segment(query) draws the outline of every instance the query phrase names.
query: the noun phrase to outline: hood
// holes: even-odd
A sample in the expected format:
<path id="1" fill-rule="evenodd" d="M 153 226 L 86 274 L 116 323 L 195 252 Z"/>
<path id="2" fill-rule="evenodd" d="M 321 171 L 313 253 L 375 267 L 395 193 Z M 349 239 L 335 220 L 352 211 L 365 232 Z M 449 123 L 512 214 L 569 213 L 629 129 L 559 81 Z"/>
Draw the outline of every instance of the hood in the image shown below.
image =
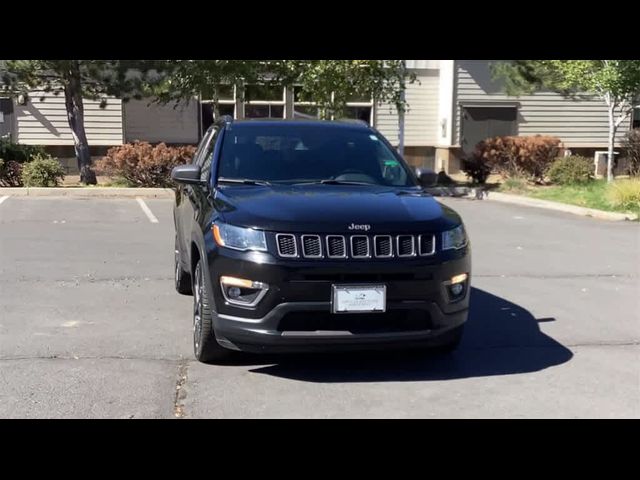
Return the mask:
<path id="1" fill-rule="evenodd" d="M 451 209 L 439 203 L 430 195 L 415 188 L 393 188 L 377 186 L 328 185 L 273 186 L 229 185 L 220 186 L 215 197 L 215 207 L 222 215 L 224 221 L 232 225 L 255 228 L 268 231 L 323 233 L 364 233 L 375 234 L 432 231 L 440 231 L 455 227 L 461 223 L 460 217 Z"/>

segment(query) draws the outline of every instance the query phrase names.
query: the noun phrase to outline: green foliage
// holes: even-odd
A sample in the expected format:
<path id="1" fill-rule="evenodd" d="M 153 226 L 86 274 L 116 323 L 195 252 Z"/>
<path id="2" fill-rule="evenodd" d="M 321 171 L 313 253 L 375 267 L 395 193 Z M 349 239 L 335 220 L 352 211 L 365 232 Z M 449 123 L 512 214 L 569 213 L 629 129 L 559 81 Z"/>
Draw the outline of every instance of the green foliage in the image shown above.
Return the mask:
<path id="1" fill-rule="evenodd" d="M 557 158 L 550 166 L 547 171 L 547 175 L 552 183 L 562 185 L 590 182 L 593 178 L 594 168 L 592 160 L 586 157 L 575 155 Z"/>
<path id="2" fill-rule="evenodd" d="M 462 160 L 462 169 L 468 177 L 472 179 L 475 183 L 484 184 L 491 173 L 491 167 L 485 159 L 481 156 L 471 155 L 471 156 Z"/>
<path id="3" fill-rule="evenodd" d="M 627 170 L 630 176 L 640 176 L 640 129 L 635 129 L 630 131 L 623 142 L 623 146 L 625 149 L 628 162 Z"/>
<path id="4" fill-rule="evenodd" d="M 194 146 L 168 147 L 163 143 L 153 146 L 146 142 L 134 142 L 134 143 L 110 148 L 106 156 L 96 162 L 96 169 L 100 172 L 116 178 L 118 182 L 125 182 L 129 185 L 140 187 L 174 187 L 170 177 L 171 170 L 176 166 L 190 162 L 196 150 Z"/>
<path id="5" fill-rule="evenodd" d="M 401 96 L 406 84 L 414 82 L 416 78 L 414 74 L 406 72 L 401 60 L 268 60 L 264 61 L 250 60 L 175 60 L 167 63 L 160 69 L 168 74 L 159 81 L 148 83 L 149 91 L 162 103 L 188 100 L 199 94 L 204 98 L 216 100 L 219 96 L 219 85 L 247 85 L 254 84 L 295 85 L 300 88 L 305 100 L 315 102 L 326 117 L 330 114 L 340 115 L 344 110 L 345 104 L 352 98 L 373 98 L 379 101 L 388 102 L 402 109 L 406 108 L 406 103 Z M 242 98 L 242 89 L 238 90 Z"/>
<path id="6" fill-rule="evenodd" d="M 65 173 L 64 169 L 56 158 L 46 155 L 36 155 L 33 160 L 23 165 L 22 172 L 22 183 L 28 187 L 52 187 L 59 186 L 64 179 Z"/>
<path id="7" fill-rule="evenodd" d="M 491 66 L 494 78 L 504 80 L 506 92 L 511 95 L 530 93 L 536 90 L 547 89 L 567 94 L 594 94 L 603 98 L 608 95 L 618 102 L 627 101 L 633 103 L 640 92 L 640 60 L 517 60 L 496 62 Z"/>
<path id="8" fill-rule="evenodd" d="M 559 154 L 561 142 L 558 138 L 545 136 L 506 136 L 489 138 L 477 144 L 473 156 L 477 158 L 477 162 L 484 161 L 489 168 L 505 178 L 517 177 L 536 182 L 542 182 L 547 168 L 550 164 Z"/>
<path id="9" fill-rule="evenodd" d="M 31 160 L 35 155 L 46 155 L 44 148 L 40 146 L 18 144 L 14 143 L 7 139 L 0 139 L 0 158 L 4 159 L 6 162 L 13 161 L 20 163 L 23 163 Z"/>
<path id="10" fill-rule="evenodd" d="M 65 88 L 73 84 L 84 98 L 101 99 L 106 103 L 108 95 L 126 99 L 131 97 L 140 98 L 147 93 L 148 85 L 158 83 L 164 74 L 160 69 L 165 62 L 153 61 L 121 60 L 6 60 L 4 68 L 0 73 L 0 84 L 6 92 L 13 94 L 24 93 L 30 89 L 64 95 Z"/>
<path id="11" fill-rule="evenodd" d="M 619 209 L 632 210 L 640 210 L 640 178 L 635 178 L 631 179 L 626 179 L 618 180 L 607 185 L 605 195 L 610 204 Z"/>

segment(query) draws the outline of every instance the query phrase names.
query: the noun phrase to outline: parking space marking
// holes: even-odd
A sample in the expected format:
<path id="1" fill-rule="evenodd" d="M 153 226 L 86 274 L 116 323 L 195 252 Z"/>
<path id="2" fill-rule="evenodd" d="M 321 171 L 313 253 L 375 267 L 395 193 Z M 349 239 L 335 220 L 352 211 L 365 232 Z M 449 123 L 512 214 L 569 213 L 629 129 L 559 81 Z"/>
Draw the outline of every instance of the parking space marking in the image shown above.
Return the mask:
<path id="1" fill-rule="evenodd" d="M 1 204 L 10 197 L 8 196 L 2 196 L 4 197 L 0 197 L 0 204 Z"/>
<path id="2" fill-rule="evenodd" d="M 158 219 L 155 216 L 147 205 L 142 198 L 138 197 L 136 199 L 143 211 L 146 215 L 152 224 L 153 223 L 159 223 Z"/>

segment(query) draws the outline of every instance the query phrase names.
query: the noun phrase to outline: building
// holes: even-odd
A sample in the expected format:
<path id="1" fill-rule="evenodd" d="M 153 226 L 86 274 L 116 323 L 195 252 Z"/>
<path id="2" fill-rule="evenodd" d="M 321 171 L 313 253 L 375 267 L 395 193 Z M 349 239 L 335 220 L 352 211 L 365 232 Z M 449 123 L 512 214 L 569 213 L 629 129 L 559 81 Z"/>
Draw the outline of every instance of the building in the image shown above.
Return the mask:
<path id="1" fill-rule="evenodd" d="M 405 119 L 405 156 L 412 165 L 429 167 L 453 173 L 459 172 L 461 158 L 472 151 L 477 142 L 495 135 L 552 135 L 560 138 L 565 147 L 577 153 L 593 156 L 595 151 L 607 149 L 608 123 L 606 106 L 597 98 L 569 99 L 551 91 L 511 98 L 502 92 L 501 85 L 491 79 L 489 60 L 407 60 L 407 67 L 417 76 L 417 82 L 408 85 L 406 95 L 409 106 Z M 212 121 L 213 107 L 211 101 L 195 99 L 182 105 L 154 105 L 147 101 L 122 102 L 116 98 L 108 100 L 103 109 L 97 101 L 85 100 L 85 122 L 88 139 L 94 155 L 101 155 L 108 147 L 136 140 L 174 144 L 195 144 Z M 23 103 L 0 98 L 0 135 L 10 134 L 18 143 L 46 145 L 57 157 L 73 157 L 72 138 L 67 122 L 63 97 L 41 92 L 31 92 L 29 101 Z M 256 86 L 245 86 L 243 101 L 232 86 L 220 93 L 219 112 L 239 118 L 309 118 L 317 115 L 317 109 L 312 103 L 301 101 L 296 88 Z M 395 145 L 398 141 L 398 117 L 394 107 L 360 98 L 349 103 L 346 112 L 348 117 L 364 120 L 373 125 Z M 620 128 L 618 139 L 632 126 L 640 126 L 640 114 Z"/>

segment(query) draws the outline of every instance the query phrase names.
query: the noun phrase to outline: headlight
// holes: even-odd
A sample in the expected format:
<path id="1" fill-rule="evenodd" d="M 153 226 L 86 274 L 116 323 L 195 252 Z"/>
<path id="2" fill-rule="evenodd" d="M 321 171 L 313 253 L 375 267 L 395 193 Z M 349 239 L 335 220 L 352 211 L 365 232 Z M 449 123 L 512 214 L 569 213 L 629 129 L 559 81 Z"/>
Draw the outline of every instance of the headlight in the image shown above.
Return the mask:
<path id="1" fill-rule="evenodd" d="M 442 241 L 442 249 L 445 250 L 456 249 L 460 249 L 466 246 L 468 240 L 463 225 L 461 225 L 453 229 L 443 232 Z"/>
<path id="2" fill-rule="evenodd" d="M 246 228 L 238 227 L 222 223 L 215 223 L 212 228 L 215 241 L 220 246 L 243 251 L 250 250 L 267 251 L 266 240 L 265 235 L 263 231 Z"/>

